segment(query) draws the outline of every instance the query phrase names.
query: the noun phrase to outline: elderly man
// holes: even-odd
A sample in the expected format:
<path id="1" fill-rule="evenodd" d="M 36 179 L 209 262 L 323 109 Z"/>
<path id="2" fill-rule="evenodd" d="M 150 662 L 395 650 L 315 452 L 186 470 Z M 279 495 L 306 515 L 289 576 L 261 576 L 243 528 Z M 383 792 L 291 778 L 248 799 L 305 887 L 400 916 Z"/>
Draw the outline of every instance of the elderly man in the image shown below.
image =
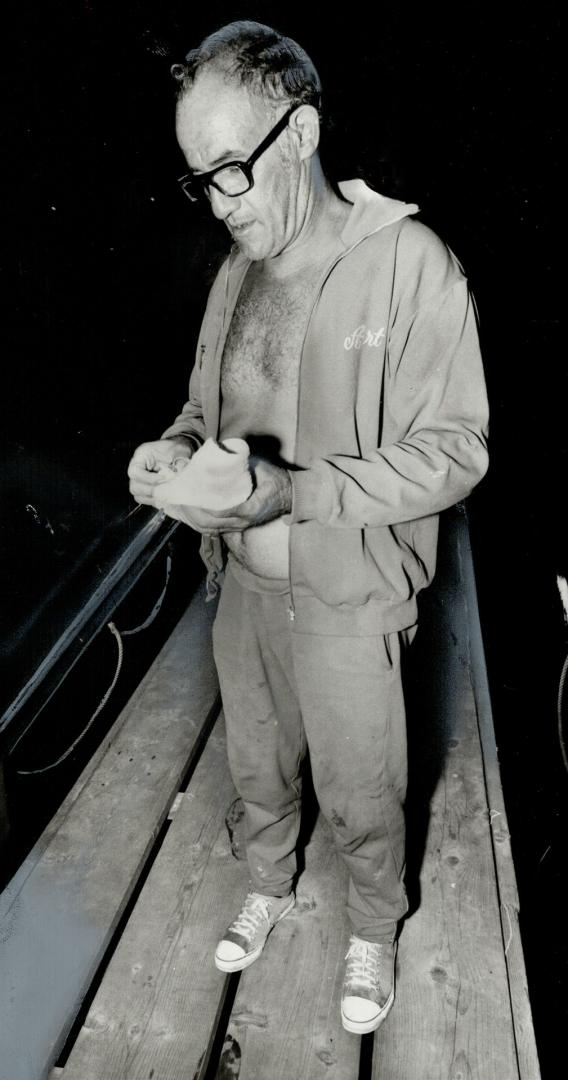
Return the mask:
<path id="1" fill-rule="evenodd" d="M 408 908 L 404 886 L 406 747 L 401 655 L 416 631 L 417 595 L 434 574 L 439 512 L 466 496 L 486 471 L 487 403 L 472 300 L 460 264 L 442 242 L 414 217 L 418 207 L 380 196 L 359 179 L 335 185 L 324 173 L 318 152 L 320 81 L 311 60 L 296 43 L 263 25 L 240 21 L 215 32 L 172 71 L 178 80 L 177 136 L 190 170 L 181 183 L 191 200 L 206 199 L 235 241 L 209 295 L 186 407 L 160 440 L 139 446 L 129 466 L 132 495 L 140 502 L 160 506 L 159 487 L 174 460 L 195 454 L 207 437 L 247 439 L 255 487 L 249 498 L 226 511 L 181 508 L 177 515 L 201 533 L 210 593 L 222 589 L 214 630 L 214 647 L 226 717 L 230 768 L 244 805 L 251 892 L 217 947 L 215 963 L 224 973 L 242 970 L 259 956 L 271 930 L 293 907 L 303 759 L 309 749 L 315 791 L 349 875 L 347 910 L 351 926 L 341 1010 L 346 1029 L 361 1034 L 376 1029 L 393 1004 L 397 929 Z"/>

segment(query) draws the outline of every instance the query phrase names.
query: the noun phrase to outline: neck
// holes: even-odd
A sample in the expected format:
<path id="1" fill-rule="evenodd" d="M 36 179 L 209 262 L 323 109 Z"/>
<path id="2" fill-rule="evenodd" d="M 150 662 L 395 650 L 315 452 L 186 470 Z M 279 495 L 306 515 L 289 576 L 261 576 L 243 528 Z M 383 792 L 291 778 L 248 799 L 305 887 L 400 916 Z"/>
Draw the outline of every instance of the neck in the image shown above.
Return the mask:
<path id="1" fill-rule="evenodd" d="M 264 261 L 262 265 L 262 275 L 283 279 L 329 258 L 336 247 L 350 212 L 351 204 L 341 199 L 324 175 L 319 162 L 312 159 L 310 171 L 297 193 L 297 218 L 299 225 L 294 236 L 278 255 Z"/>

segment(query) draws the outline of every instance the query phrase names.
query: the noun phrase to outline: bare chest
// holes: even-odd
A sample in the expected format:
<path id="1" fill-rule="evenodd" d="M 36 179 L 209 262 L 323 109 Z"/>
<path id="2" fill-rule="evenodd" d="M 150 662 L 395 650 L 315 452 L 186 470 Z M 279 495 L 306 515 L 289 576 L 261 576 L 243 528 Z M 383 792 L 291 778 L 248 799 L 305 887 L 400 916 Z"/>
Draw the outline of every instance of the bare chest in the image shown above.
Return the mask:
<path id="1" fill-rule="evenodd" d="M 249 273 L 241 291 L 232 319 L 224 351 L 221 375 L 221 388 L 224 396 L 245 392 L 254 396 L 293 391 L 297 385 L 302 347 L 317 284 L 316 272 L 299 276 L 288 282 L 265 281 Z"/>

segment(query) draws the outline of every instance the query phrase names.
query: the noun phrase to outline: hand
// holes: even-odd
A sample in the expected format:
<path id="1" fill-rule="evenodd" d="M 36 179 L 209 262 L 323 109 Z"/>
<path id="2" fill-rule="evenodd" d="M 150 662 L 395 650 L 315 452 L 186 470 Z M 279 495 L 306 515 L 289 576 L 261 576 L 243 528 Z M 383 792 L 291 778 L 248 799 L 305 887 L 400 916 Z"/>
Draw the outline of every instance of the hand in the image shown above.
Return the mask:
<path id="1" fill-rule="evenodd" d="M 205 535 L 217 535 L 225 532 L 242 531 L 250 527 L 262 524 L 289 512 L 292 505 L 292 483 L 287 470 L 261 458 L 251 456 L 249 463 L 255 482 L 255 487 L 250 497 L 236 507 L 216 512 L 193 507 L 167 507 L 167 513 Z"/>
<path id="2" fill-rule="evenodd" d="M 156 486 L 168 478 L 166 468 L 171 468 L 175 460 L 182 458 L 190 459 L 195 449 L 191 441 L 180 435 L 179 439 L 163 439 L 144 443 L 137 448 L 128 466 L 128 475 L 130 479 L 129 489 L 136 502 L 155 507 L 154 494 Z"/>

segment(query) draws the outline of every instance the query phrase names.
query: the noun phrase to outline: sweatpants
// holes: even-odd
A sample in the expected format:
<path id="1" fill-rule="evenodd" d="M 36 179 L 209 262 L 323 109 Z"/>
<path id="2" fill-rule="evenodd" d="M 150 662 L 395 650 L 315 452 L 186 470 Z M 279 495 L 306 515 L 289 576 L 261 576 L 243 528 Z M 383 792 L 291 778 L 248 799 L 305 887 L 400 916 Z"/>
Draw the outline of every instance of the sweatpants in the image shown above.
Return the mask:
<path id="1" fill-rule="evenodd" d="M 407 781 L 406 723 L 401 674 L 401 651 L 414 635 L 415 628 L 382 636 L 351 637 L 298 633 L 289 618 L 290 595 L 281 582 L 260 579 L 229 562 L 213 630 L 214 656 L 218 672 L 226 722 L 229 763 L 234 784 L 244 804 L 246 846 L 252 889 L 263 894 L 282 897 L 292 892 L 297 871 L 296 852 L 301 810 L 301 769 L 307 746 L 318 804 L 331 828 L 337 851 L 347 867 L 349 878 L 347 912 L 354 934 L 369 941 L 391 942 L 408 907 L 404 883 L 405 847 L 404 801 Z"/>

